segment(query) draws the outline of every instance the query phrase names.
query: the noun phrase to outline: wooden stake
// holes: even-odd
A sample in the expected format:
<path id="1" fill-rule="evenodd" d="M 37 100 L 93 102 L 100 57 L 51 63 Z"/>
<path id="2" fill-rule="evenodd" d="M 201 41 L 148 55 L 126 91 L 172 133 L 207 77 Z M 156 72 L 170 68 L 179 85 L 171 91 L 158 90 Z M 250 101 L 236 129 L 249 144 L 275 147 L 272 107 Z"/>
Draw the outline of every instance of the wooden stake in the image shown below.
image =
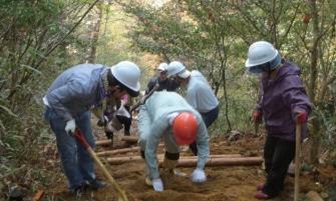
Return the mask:
<path id="1" fill-rule="evenodd" d="M 300 167 L 300 155 L 301 137 L 302 131 L 301 133 L 302 125 L 299 123 L 297 123 L 296 126 L 296 141 L 295 158 L 295 176 L 294 197 L 294 201 L 299 201 L 299 185 Z"/>

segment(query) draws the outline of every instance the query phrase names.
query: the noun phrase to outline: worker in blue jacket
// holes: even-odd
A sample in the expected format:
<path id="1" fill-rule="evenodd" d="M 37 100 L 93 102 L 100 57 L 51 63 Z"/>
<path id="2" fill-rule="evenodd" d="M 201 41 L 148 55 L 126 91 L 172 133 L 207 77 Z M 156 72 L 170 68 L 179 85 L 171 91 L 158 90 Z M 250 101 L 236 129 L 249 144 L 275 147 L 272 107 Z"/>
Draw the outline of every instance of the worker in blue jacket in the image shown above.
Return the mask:
<path id="1" fill-rule="evenodd" d="M 88 143 L 94 148 L 95 142 L 92 132 L 90 119 L 91 115 L 90 110 L 92 106 L 99 106 L 101 113 L 97 115 L 104 122 L 104 112 L 107 106 L 106 100 L 112 97 L 117 100 L 126 94 L 133 96 L 139 95 L 140 86 L 139 82 L 140 74 L 140 70 L 137 65 L 129 61 L 123 61 L 111 67 L 107 67 L 99 64 L 80 64 L 68 69 L 59 75 L 55 81 L 51 85 L 43 99 L 45 107 L 45 118 L 48 122 L 56 137 L 57 146 L 59 151 L 64 172 L 67 178 L 69 186 L 69 190 L 77 196 L 81 194 L 85 187 L 89 186 L 95 189 L 103 187 L 104 183 L 96 179 L 93 161 L 85 150 L 73 136 L 76 128 L 80 129 Z"/>

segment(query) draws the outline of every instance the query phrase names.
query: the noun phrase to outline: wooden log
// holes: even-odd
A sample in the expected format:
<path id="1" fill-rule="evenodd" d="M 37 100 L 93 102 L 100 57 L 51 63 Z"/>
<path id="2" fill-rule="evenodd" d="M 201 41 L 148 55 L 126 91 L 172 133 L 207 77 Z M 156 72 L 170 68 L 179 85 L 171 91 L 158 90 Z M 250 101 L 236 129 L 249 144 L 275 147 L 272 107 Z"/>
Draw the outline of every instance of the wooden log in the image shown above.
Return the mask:
<path id="1" fill-rule="evenodd" d="M 308 201 L 323 201 L 323 200 L 317 192 L 313 191 L 309 191 L 307 194 Z"/>
<path id="2" fill-rule="evenodd" d="M 140 149 L 141 148 L 137 146 L 135 147 L 129 148 L 117 149 L 108 151 L 104 151 L 96 153 L 97 156 L 106 156 L 111 155 L 124 153 L 131 152 L 139 151 Z"/>
<path id="3" fill-rule="evenodd" d="M 111 155 L 124 153 L 131 152 L 140 151 L 140 147 L 138 146 L 134 146 L 136 147 L 128 148 L 123 148 L 117 149 L 106 151 L 104 151 L 96 153 L 99 156 L 106 156 Z M 161 144 L 158 144 L 160 145 L 157 147 L 161 148 L 165 145 Z"/>
<path id="4" fill-rule="evenodd" d="M 209 155 L 209 159 L 212 158 L 239 158 L 243 156 L 240 154 L 217 154 L 217 155 L 215 154 L 213 155 Z M 197 160 L 197 156 L 183 156 L 180 158 L 196 158 Z"/>
<path id="5" fill-rule="evenodd" d="M 248 166 L 261 165 L 263 161 L 264 160 L 260 157 L 242 157 L 238 158 L 209 158 L 206 163 L 206 167 L 227 166 Z M 197 163 L 197 159 L 180 159 L 178 163 L 178 167 L 196 167 Z"/>
<path id="6" fill-rule="evenodd" d="M 121 139 L 121 141 L 124 141 L 130 143 L 134 143 L 134 144 L 138 142 L 138 137 L 136 136 L 123 136 Z M 96 145 L 99 146 L 106 146 L 112 144 L 112 141 L 110 140 L 98 140 L 100 141 L 96 141 Z"/>
<path id="7" fill-rule="evenodd" d="M 139 139 L 137 136 L 124 136 L 120 139 L 123 141 L 125 141 L 129 143 L 137 143 Z"/>
<path id="8" fill-rule="evenodd" d="M 132 161 L 135 162 L 143 160 L 141 157 L 142 156 L 127 156 L 125 157 L 117 157 L 109 158 L 105 159 L 111 164 L 114 165 L 118 165 L 128 162 Z"/>
<path id="9" fill-rule="evenodd" d="M 96 141 L 96 145 L 98 146 L 101 145 L 99 146 L 104 146 L 112 144 L 112 141 L 110 140 L 98 140 L 100 141 Z"/>
<path id="10" fill-rule="evenodd" d="M 211 155 L 207 161 L 206 166 L 212 167 L 215 166 L 233 166 L 237 165 L 240 166 L 244 166 L 261 165 L 261 164 L 263 160 L 261 157 L 236 157 L 232 158 L 223 156 L 218 158 L 218 154 L 216 157 L 211 157 Z M 137 162 L 143 160 L 140 156 L 126 156 L 128 157 L 123 157 L 107 158 L 108 162 L 113 165 L 117 165 L 132 161 L 133 162 Z M 195 167 L 197 163 L 198 158 L 193 156 L 191 157 L 182 157 L 180 158 L 178 163 L 178 167 Z M 161 165 L 163 161 L 164 155 L 158 155 L 158 157 L 160 165 Z"/>

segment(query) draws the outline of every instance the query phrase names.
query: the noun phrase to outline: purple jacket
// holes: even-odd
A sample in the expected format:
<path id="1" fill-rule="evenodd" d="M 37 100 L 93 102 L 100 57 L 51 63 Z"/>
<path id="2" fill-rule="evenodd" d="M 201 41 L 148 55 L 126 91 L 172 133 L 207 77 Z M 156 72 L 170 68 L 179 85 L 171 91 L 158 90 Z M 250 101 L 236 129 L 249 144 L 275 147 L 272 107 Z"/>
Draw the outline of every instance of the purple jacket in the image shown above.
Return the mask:
<path id="1" fill-rule="evenodd" d="M 299 76 L 300 74 L 300 69 L 295 65 L 287 61 L 283 65 L 279 70 L 276 77 L 271 81 L 265 73 L 261 78 L 261 97 L 257 105 L 257 110 L 261 111 L 265 122 L 267 131 L 269 136 L 277 137 L 291 141 L 295 141 L 296 116 L 295 111 L 304 111 L 310 114 L 311 108 L 311 104 L 305 90 L 302 82 Z M 307 136 L 307 125 L 302 125 L 302 140 Z"/>

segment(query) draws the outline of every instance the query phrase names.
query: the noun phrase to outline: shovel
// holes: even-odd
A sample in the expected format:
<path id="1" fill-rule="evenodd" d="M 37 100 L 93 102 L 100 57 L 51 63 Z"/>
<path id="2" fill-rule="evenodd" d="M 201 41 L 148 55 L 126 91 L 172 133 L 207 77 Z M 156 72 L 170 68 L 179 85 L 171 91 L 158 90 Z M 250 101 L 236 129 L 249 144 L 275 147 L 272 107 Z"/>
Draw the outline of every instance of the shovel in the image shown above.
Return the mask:
<path id="1" fill-rule="evenodd" d="M 128 199 L 126 196 L 126 194 L 120 187 L 111 175 L 103 164 L 98 157 L 91 147 L 87 142 L 82 133 L 79 129 L 76 129 L 75 133 L 75 137 L 80 143 L 88 152 L 89 154 L 96 163 L 100 169 L 101 169 L 111 185 L 114 187 L 117 193 L 118 197 L 118 201 L 128 201 Z"/>
<path id="2" fill-rule="evenodd" d="M 296 142 L 295 159 L 295 178 L 294 195 L 294 201 L 299 201 L 299 185 L 300 167 L 300 160 L 301 142 L 302 126 L 301 124 L 297 122 L 296 125 Z"/>

